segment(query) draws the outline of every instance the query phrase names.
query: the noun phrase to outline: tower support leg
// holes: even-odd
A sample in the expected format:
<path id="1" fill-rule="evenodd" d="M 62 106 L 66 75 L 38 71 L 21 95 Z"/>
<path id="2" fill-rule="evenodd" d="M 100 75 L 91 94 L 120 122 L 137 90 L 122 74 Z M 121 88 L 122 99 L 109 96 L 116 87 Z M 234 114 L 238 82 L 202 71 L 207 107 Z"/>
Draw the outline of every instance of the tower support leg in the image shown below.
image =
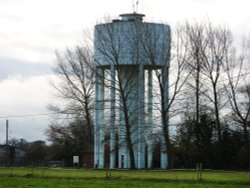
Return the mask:
<path id="1" fill-rule="evenodd" d="M 104 168 L 104 70 L 100 68 L 97 68 L 96 78 L 95 89 L 95 105 L 96 103 L 95 110 L 95 114 L 94 141 L 94 167 L 97 168 Z"/>
<path id="2" fill-rule="evenodd" d="M 116 138 L 115 121 L 116 117 L 115 119 L 115 90 L 116 92 L 115 85 L 115 66 L 112 64 L 110 68 L 111 79 L 110 98 L 111 98 L 110 101 L 110 167 L 111 169 L 115 168 L 115 152 Z"/>

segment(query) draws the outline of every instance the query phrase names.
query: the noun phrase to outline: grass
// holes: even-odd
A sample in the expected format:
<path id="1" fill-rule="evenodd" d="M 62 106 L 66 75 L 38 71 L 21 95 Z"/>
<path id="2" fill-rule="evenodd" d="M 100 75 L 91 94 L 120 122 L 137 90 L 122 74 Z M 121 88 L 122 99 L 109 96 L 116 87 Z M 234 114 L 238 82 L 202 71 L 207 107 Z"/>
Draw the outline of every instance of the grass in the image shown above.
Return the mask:
<path id="1" fill-rule="evenodd" d="M 99 187 L 108 188 L 124 188 L 128 187 L 149 188 L 174 188 L 172 187 L 181 188 L 198 188 L 202 187 L 209 188 L 250 188 L 250 172 L 210 171 L 207 170 L 203 172 L 203 180 L 198 182 L 196 172 L 191 170 L 158 171 L 150 170 L 111 170 L 111 177 L 106 177 L 106 171 L 104 170 L 69 169 L 60 169 L 38 168 L 0 168 L 0 188 L 9 188 L 13 187 L 18 188 L 25 188 L 32 187 L 41 188 L 45 187 L 58 188 L 95 188 Z"/>

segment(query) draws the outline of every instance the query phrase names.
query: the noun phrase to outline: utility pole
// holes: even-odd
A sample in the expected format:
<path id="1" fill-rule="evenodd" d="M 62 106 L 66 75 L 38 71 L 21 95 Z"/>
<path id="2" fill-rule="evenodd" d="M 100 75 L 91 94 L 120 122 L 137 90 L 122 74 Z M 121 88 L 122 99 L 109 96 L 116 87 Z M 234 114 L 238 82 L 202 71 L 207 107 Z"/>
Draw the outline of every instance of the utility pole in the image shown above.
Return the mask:
<path id="1" fill-rule="evenodd" d="M 8 145 L 8 132 L 9 122 L 7 118 L 6 123 L 6 145 Z"/>
<path id="2" fill-rule="evenodd" d="M 10 166 L 9 165 L 9 159 L 8 161 L 9 156 L 9 152 L 8 139 L 8 128 L 9 124 L 8 126 L 9 123 L 7 118 L 6 123 L 6 149 L 5 147 L 6 151 L 6 167 Z"/>

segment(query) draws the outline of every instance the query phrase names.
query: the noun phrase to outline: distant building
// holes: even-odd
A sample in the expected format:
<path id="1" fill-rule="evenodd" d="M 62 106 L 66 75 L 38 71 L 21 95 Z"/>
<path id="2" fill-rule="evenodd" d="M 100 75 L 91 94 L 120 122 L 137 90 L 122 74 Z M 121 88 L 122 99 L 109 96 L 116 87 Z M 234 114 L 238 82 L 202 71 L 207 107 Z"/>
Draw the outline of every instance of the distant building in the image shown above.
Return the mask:
<path id="1" fill-rule="evenodd" d="M 26 152 L 19 149 L 13 146 L 7 145 L 0 145 L 0 166 L 7 166 L 20 165 L 22 160 L 23 160 L 26 154 Z"/>
<path id="2" fill-rule="evenodd" d="M 94 165 L 94 160 L 93 162 L 94 156 L 93 147 L 92 147 L 88 150 L 84 150 L 82 153 L 82 166 L 85 168 L 92 168 Z"/>

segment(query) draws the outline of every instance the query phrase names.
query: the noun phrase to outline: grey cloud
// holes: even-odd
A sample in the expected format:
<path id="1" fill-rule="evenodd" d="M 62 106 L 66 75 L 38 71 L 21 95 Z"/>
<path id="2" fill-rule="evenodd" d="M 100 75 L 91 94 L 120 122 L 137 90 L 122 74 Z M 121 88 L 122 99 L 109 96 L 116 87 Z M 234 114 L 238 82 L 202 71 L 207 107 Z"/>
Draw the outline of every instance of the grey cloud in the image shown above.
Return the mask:
<path id="1" fill-rule="evenodd" d="M 51 66 L 47 64 L 43 64 L 33 63 L 35 64 L 30 63 L 26 63 L 19 60 L 12 59 L 0 58 L 0 80 L 3 80 L 8 78 L 9 76 L 20 75 L 24 77 L 35 76 L 47 74 L 51 73 Z"/>

